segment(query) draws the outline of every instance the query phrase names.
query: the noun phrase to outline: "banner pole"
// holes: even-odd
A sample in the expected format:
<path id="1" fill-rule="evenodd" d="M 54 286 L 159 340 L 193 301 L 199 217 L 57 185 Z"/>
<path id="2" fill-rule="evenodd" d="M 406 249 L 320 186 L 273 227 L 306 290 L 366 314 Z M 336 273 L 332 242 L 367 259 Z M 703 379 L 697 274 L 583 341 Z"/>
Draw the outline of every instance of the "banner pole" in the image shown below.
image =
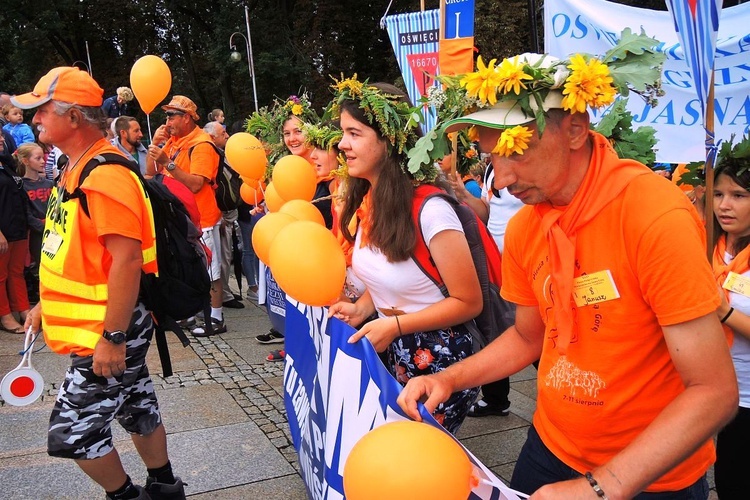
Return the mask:
<path id="1" fill-rule="evenodd" d="M 714 245 L 714 225 L 713 202 L 714 178 L 713 168 L 716 155 L 714 149 L 715 145 L 714 130 L 714 71 L 712 68 L 709 89 L 705 120 L 706 142 L 706 156 L 705 169 L 706 189 L 704 197 L 705 201 L 705 222 L 707 237 L 707 255 L 709 262 L 712 262 Z"/>
<path id="2" fill-rule="evenodd" d="M 535 0 L 528 0 L 528 11 L 530 27 L 530 35 L 532 39 L 532 49 L 534 53 L 540 53 L 536 18 L 536 4 Z"/>

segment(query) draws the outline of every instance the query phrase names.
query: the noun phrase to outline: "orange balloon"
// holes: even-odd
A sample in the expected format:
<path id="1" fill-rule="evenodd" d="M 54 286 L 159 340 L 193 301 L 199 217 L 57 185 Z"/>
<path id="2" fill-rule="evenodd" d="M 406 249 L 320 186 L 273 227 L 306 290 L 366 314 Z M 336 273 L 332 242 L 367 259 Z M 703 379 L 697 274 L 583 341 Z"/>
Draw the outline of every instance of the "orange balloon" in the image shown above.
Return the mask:
<path id="1" fill-rule="evenodd" d="M 313 306 L 322 306 L 329 305 L 338 299 L 344 286 L 346 266 L 343 250 L 331 232 L 319 224 L 308 221 L 296 221 L 282 228 L 273 240 L 269 253 L 270 265 L 274 277 L 278 284 L 288 295 L 305 304 Z"/>
<path id="2" fill-rule="evenodd" d="M 154 55 L 146 55 L 137 60 L 131 68 L 130 79 L 130 84 L 134 94 L 138 101 L 142 110 L 147 114 L 151 113 L 156 107 L 168 94 L 171 88 L 172 79 L 170 70 L 164 60 Z"/>
<path id="3" fill-rule="evenodd" d="M 299 220 L 305 220 L 318 223 L 319 224 L 325 226 L 325 221 L 323 216 L 316 206 L 310 202 L 296 199 L 285 202 L 279 210 L 280 213 L 285 213 L 294 217 Z"/>
<path id="4" fill-rule="evenodd" d="M 282 199 L 277 192 L 273 183 L 269 183 L 265 190 L 266 205 L 271 212 L 275 212 L 279 211 L 282 206 L 286 203 L 286 200 Z"/>
<path id="5" fill-rule="evenodd" d="M 244 176 L 241 176 L 242 182 L 255 189 L 257 189 L 261 182 L 259 179 L 255 179 Z M 264 190 L 265 188 L 265 183 L 264 185 Z"/>
<path id="6" fill-rule="evenodd" d="M 259 189 L 252 187 L 247 184 L 243 183 L 240 187 L 240 195 L 243 200 L 250 205 L 258 205 L 264 198 L 263 192 Z"/>
<path id="7" fill-rule="evenodd" d="M 411 421 L 398 421 L 384 424 L 372 430 L 361 438 L 350 451 L 343 471 L 343 485 L 347 500 L 372 500 L 408 498 L 414 500 L 466 500 L 470 494 L 472 481 L 472 466 L 466 453 L 448 434 L 428 424 Z"/>
<path id="8" fill-rule="evenodd" d="M 299 156 L 291 155 L 280 158 L 273 169 L 272 179 L 278 193 L 283 199 L 288 200 L 299 199 L 307 201 L 311 201 L 315 193 L 317 182 L 317 175 L 313 166 L 306 160 Z"/>
<path id="9" fill-rule="evenodd" d="M 288 225 L 297 221 L 291 216 L 286 214 L 274 213 L 269 213 L 260 218 L 254 227 L 252 233 L 252 245 L 256 254 L 261 261 L 268 266 L 270 266 L 269 252 L 272 243 L 280 231 Z"/>
<path id="10" fill-rule="evenodd" d="M 260 141 L 254 136 L 245 132 L 242 132 L 231 135 L 227 141 L 225 149 L 225 154 L 228 164 L 243 177 L 254 179 L 260 179 L 263 175 L 265 171 L 267 160 L 264 149 Z"/>

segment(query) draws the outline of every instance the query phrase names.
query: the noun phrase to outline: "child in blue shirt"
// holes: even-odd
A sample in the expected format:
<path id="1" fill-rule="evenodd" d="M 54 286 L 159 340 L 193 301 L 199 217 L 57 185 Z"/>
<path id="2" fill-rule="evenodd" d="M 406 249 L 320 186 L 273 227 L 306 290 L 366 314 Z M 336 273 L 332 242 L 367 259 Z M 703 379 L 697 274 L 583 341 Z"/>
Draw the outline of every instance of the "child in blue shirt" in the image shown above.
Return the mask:
<path id="1" fill-rule="evenodd" d="M 35 137 L 30 126 L 24 123 L 23 122 L 23 112 L 20 108 L 13 106 L 9 106 L 5 114 L 5 118 L 9 122 L 3 126 L 3 130 L 11 134 L 17 146 L 18 147 L 25 143 L 31 143 L 35 142 Z"/>

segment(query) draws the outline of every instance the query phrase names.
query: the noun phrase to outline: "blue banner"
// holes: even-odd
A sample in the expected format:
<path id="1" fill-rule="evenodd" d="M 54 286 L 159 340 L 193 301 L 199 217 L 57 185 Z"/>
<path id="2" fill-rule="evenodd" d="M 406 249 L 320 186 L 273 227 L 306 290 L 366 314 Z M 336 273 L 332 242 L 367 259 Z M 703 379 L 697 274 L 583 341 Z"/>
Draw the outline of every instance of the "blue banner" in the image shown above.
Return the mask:
<path id="1" fill-rule="evenodd" d="M 426 95 L 427 89 L 434 84 L 434 80 L 428 75 L 438 75 L 439 27 L 439 11 L 435 9 L 422 12 L 409 13 L 387 16 L 384 20 L 389 37 L 410 99 L 416 105 L 421 97 Z M 436 115 L 434 108 L 426 107 L 422 109 L 425 120 L 421 128 L 425 134 L 435 125 Z"/>
<path id="2" fill-rule="evenodd" d="M 265 303 L 270 320 L 274 329 L 283 334 L 285 333 L 286 300 L 286 296 L 277 283 L 274 278 L 269 267 L 264 266 L 266 299 Z"/>
<path id="3" fill-rule="evenodd" d="M 388 422 L 407 419 L 395 401 L 402 387 L 385 368 L 370 343 L 365 340 L 352 344 L 346 342 L 355 330 L 337 319 L 328 319 L 328 309 L 308 306 L 287 298 L 284 385 L 284 399 L 293 443 L 298 453 L 302 479 L 305 483 L 309 498 L 317 500 L 344 499 L 343 470 L 350 451 L 360 438 L 376 427 Z M 481 483 L 470 494 L 471 499 L 519 499 L 467 450 Z M 445 431 L 421 406 L 420 411 L 424 421 Z"/>
<path id="4" fill-rule="evenodd" d="M 474 37 L 474 0 L 444 0 L 445 7 L 445 39 Z"/>

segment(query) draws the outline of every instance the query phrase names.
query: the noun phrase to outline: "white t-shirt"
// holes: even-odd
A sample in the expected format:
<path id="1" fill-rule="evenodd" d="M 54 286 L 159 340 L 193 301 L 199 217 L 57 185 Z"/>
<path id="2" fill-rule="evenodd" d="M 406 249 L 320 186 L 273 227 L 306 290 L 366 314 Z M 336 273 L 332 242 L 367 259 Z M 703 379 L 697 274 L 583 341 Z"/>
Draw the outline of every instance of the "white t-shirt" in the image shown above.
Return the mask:
<path id="1" fill-rule="evenodd" d="M 750 408 L 750 340 L 739 334 L 735 333 L 731 353 L 736 373 L 739 389 L 739 405 L 744 408 Z M 729 291 L 730 305 L 743 314 L 750 316 L 750 297 Z M 733 257 L 725 252 L 725 262 L 729 262 Z M 741 275 L 750 279 L 750 270 Z"/>
<path id="2" fill-rule="evenodd" d="M 379 316 L 384 317 L 382 310 L 395 309 L 408 313 L 417 312 L 444 299 L 439 289 L 419 268 L 411 258 L 401 262 L 391 263 L 380 250 L 371 246 L 360 247 L 361 231 L 358 230 L 352 257 L 352 268 L 368 289 Z M 432 198 L 425 202 L 421 215 L 420 221 L 424 239 L 428 247 L 433 237 L 442 231 L 449 230 L 463 231 L 461 224 L 454 210 L 444 199 Z"/>
<path id="3" fill-rule="evenodd" d="M 504 237 L 508 222 L 512 216 L 516 214 L 524 204 L 519 199 L 510 194 L 506 188 L 499 191 L 500 195 L 499 197 L 490 192 L 490 189 L 494 180 L 494 170 L 487 175 L 482 188 L 482 198 L 489 201 L 489 216 L 487 226 L 501 253 L 503 252 L 504 244 Z"/>

